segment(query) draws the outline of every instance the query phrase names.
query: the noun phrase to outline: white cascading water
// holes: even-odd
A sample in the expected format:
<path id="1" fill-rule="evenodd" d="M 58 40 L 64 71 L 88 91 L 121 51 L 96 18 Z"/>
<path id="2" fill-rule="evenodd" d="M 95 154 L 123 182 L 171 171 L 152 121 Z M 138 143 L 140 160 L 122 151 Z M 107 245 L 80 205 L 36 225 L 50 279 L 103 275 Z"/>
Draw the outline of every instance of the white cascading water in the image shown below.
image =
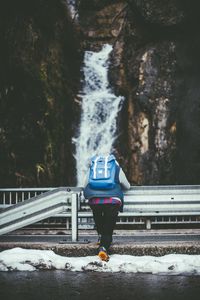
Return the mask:
<path id="1" fill-rule="evenodd" d="M 123 97 L 114 95 L 109 85 L 108 78 L 109 56 L 112 50 L 112 45 L 105 44 L 100 52 L 85 51 L 84 66 L 83 70 L 84 74 L 84 84 L 82 93 L 82 109 L 79 133 L 78 137 L 73 139 L 76 147 L 76 154 L 75 154 L 77 170 L 77 186 L 83 186 L 85 175 L 88 169 L 88 162 L 91 157 L 97 154 L 109 154 L 112 150 L 113 144 L 116 138 L 117 117 L 123 101 Z"/>
<path id="2" fill-rule="evenodd" d="M 76 11 L 76 0 L 66 0 L 68 6 L 72 19 L 76 16 L 77 12 Z"/>

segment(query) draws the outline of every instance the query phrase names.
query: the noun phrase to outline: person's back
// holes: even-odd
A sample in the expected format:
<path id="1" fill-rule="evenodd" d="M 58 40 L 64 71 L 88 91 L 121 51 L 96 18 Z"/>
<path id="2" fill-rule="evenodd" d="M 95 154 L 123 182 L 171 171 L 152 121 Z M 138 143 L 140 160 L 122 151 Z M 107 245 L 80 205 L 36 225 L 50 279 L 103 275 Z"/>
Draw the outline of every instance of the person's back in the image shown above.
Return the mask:
<path id="1" fill-rule="evenodd" d="M 130 185 L 123 171 L 116 160 L 117 159 L 112 155 L 105 156 L 101 155 L 99 156 L 95 156 L 91 159 L 91 163 L 90 168 L 85 184 L 84 192 L 84 196 L 87 200 L 93 212 L 94 219 L 97 229 L 97 231 L 100 236 L 100 243 L 99 254 L 100 258 L 104 260 L 108 260 L 107 252 L 109 248 L 112 241 L 112 236 L 115 224 L 117 220 L 118 212 L 123 210 L 124 198 L 122 189 L 129 189 Z"/>

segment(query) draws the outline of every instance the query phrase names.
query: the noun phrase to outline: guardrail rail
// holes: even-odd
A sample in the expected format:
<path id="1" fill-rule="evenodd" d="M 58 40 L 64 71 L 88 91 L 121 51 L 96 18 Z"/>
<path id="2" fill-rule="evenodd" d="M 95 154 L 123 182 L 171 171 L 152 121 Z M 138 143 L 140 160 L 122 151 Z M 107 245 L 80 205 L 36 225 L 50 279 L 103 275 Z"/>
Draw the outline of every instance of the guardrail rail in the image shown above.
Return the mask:
<path id="1" fill-rule="evenodd" d="M 65 219 L 67 229 L 72 228 L 72 239 L 76 241 L 78 234 L 78 228 L 90 228 L 94 224 L 91 210 L 83 196 L 81 187 L 50 188 L 45 188 L 5 189 L 0 189 L 0 207 L 2 211 L 0 214 L 0 232 L 6 233 L 9 228 L 13 230 L 32 223 L 40 221 L 50 216 L 59 219 Z M 131 189 L 125 192 L 125 204 L 123 213 L 119 214 L 118 224 L 145 224 L 147 229 L 150 229 L 152 224 L 177 224 L 181 223 L 200 224 L 200 185 L 178 185 L 174 186 L 132 186 Z M 23 221 L 15 221 L 15 219 L 10 219 L 11 224 L 3 223 L 3 215 L 9 212 L 14 216 L 19 209 L 23 207 Z M 53 200 L 55 205 L 57 205 L 56 209 L 50 209 Z M 59 198 L 61 191 L 64 196 Z M 54 194 L 53 199 L 49 196 Z M 39 212 L 43 210 L 44 214 Z M 9 220 L 9 214 L 6 219 Z M 30 215 L 34 213 L 34 217 Z"/>

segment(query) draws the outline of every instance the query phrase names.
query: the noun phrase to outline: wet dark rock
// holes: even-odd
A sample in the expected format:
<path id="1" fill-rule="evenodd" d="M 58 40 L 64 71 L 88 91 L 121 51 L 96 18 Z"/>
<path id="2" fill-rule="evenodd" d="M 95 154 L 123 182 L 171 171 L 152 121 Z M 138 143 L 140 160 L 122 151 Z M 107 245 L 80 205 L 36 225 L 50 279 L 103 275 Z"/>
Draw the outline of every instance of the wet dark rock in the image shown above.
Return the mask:
<path id="1" fill-rule="evenodd" d="M 70 263 L 66 263 L 65 266 L 66 271 L 67 270 L 71 270 L 72 268 L 71 264 Z"/>
<path id="2" fill-rule="evenodd" d="M 175 266 L 173 265 L 172 265 L 167 268 L 170 270 L 174 270 Z"/>
<path id="3" fill-rule="evenodd" d="M 198 184 L 200 171 L 198 153 L 200 148 L 198 115 L 200 94 L 197 84 L 199 76 L 199 64 L 198 51 L 200 43 L 196 30 L 199 25 L 198 2 L 194 1 L 193 6 L 189 8 L 186 1 L 169 1 L 165 5 L 158 1 L 128 1 L 127 12 L 125 16 L 123 29 L 120 36 L 114 45 L 114 50 L 112 58 L 113 63 L 110 74 L 111 81 L 117 93 L 123 94 L 126 98 L 125 108 L 122 112 L 119 139 L 117 146 L 122 156 L 122 161 L 129 175 L 129 180 L 134 184 Z"/>
<path id="4" fill-rule="evenodd" d="M 79 110 L 74 100 L 79 85 L 80 59 L 78 36 L 78 30 L 74 26 L 71 21 L 65 4 L 61 1 L 51 1 L 39 0 L 26 2 L 21 0 L 15 3 L 11 1 L 2 1 L 0 5 L 0 41 L 1 45 L 0 54 L 0 109 L 1 113 L 0 124 L 0 162 L 1 166 L 0 175 L 1 186 L 47 186 L 68 185 L 73 184 L 75 171 L 71 138 L 74 134 L 76 115 L 78 119 Z"/>
<path id="5" fill-rule="evenodd" d="M 154 0 L 129 0 L 128 2 L 129 4 L 133 9 L 137 7 L 138 11 L 147 23 L 152 23 L 166 26 L 170 26 L 176 24 L 178 24 L 184 20 L 185 14 L 180 0 L 171 0 L 163 2 L 164 1 Z"/>

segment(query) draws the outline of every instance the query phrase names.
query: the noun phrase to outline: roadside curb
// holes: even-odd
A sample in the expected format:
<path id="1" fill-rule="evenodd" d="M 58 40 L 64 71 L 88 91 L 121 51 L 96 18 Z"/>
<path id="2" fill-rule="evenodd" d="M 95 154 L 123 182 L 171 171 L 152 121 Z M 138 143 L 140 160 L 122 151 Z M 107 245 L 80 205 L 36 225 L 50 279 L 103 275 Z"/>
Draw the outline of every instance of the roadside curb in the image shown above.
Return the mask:
<path id="1" fill-rule="evenodd" d="M 174 242 L 172 243 L 157 243 L 152 244 L 148 243 L 136 244 L 132 243 L 124 244 L 115 243 L 111 246 L 110 250 L 111 254 L 119 254 L 126 255 L 143 256 L 147 255 L 154 256 L 161 256 L 169 254 L 186 254 L 195 255 L 200 254 L 200 244 L 196 242 Z M 72 256 L 76 257 L 96 255 L 98 246 L 94 243 L 82 244 L 75 244 L 43 243 L 38 243 L 16 242 L 5 242 L 0 244 L 0 251 L 1 251 L 18 247 L 26 249 L 51 250 L 60 255 L 65 256 Z"/>

